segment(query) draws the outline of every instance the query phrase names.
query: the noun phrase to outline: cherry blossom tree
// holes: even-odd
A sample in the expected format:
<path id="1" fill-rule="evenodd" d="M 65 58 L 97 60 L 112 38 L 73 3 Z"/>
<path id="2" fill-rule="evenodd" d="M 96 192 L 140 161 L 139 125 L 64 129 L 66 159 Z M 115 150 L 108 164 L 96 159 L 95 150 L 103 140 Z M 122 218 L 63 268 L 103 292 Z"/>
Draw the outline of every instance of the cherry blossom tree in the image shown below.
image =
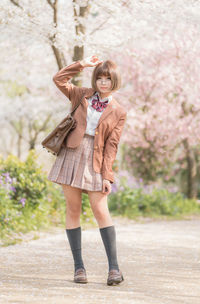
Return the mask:
<path id="1" fill-rule="evenodd" d="M 144 178 L 146 182 L 152 180 L 156 180 L 159 176 L 164 174 L 166 180 L 175 179 L 175 175 L 183 168 L 183 159 L 187 170 L 187 191 L 185 191 L 189 197 L 196 197 L 197 193 L 197 181 L 199 177 L 198 173 L 200 157 L 199 149 L 200 145 L 200 135 L 199 131 L 200 121 L 200 87 L 199 70 L 200 66 L 199 57 L 199 42 L 198 40 L 199 32 L 194 26 L 189 29 L 185 29 L 184 35 L 173 41 L 173 45 L 167 48 L 162 48 L 154 52 L 145 50 L 133 50 L 133 54 L 128 57 L 123 66 L 124 76 L 126 80 L 126 84 L 120 94 L 120 98 L 126 97 L 124 104 L 128 109 L 128 118 L 123 139 L 128 146 L 128 151 L 126 150 L 126 159 L 132 166 L 133 173 L 139 175 Z"/>

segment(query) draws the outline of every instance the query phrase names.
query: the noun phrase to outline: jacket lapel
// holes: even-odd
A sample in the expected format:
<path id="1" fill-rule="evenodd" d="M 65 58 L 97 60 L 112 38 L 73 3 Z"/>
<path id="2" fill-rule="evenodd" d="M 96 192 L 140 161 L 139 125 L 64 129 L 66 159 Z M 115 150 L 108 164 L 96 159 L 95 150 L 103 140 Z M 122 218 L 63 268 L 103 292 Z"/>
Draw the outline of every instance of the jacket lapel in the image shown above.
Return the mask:
<path id="1" fill-rule="evenodd" d="M 109 103 L 108 105 L 103 112 L 99 120 L 97 127 L 99 126 L 99 125 L 108 115 L 112 113 L 114 107 L 116 107 L 115 104 L 115 102 L 113 98 L 112 99 Z"/>

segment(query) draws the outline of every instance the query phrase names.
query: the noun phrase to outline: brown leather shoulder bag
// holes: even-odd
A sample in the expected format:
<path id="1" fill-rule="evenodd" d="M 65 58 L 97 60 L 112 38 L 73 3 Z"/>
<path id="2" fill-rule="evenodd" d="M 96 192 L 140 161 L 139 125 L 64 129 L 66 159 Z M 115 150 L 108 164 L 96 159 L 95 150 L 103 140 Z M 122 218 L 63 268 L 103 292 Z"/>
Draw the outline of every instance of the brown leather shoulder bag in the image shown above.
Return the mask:
<path id="1" fill-rule="evenodd" d="M 43 147 L 44 148 L 45 148 L 50 152 L 55 155 L 58 155 L 62 145 L 67 137 L 70 131 L 74 129 L 75 128 L 77 123 L 73 116 L 74 113 L 78 107 L 81 103 L 85 94 L 84 94 L 80 100 L 80 101 L 73 110 L 73 111 L 66 116 L 56 127 L 41 143 Z"/>

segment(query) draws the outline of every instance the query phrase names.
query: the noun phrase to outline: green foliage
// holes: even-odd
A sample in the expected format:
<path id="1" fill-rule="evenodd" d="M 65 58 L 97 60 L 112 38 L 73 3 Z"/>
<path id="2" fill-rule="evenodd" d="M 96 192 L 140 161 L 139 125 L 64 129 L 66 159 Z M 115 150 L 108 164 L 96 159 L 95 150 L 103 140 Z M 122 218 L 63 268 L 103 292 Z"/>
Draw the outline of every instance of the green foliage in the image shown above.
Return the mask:
<path id="1" fill-rule="evenodd" d="M 42 172 L 42 167 L 37 164 L 37 157 L 33 149 L 32 151 L 31 149 L 25 162 L 20 161 L 16 156 L 10 155 L 4 160 L 0 157 L 0 237 L 4 245 L 13 244 L 18 241 L 20 241 L 20 235 L 30 231 L 36 231 L 40 229 L 45 229 L 52 225 L 60 225 L 63 227 L 65 223 L 66 212 L 65 201 L 61 186 L 47 180 L 47 176 Z M 87 195 L 83 195 L 81 222 L 84 223 L 92 222 L 92 213 L 90 209 L 89 201 Z"/>
<path id="2" fill-rule="evenodd" d="M 151 193 L 145 193 L 144 188 L 132 189 L 127 187 L 122 190 L 117 192 L 110 195 L 109 204 L 110 210 L 116 214 L 124 215 L 130 218 L 133 218 L 137 216 L 159 216 L 163 215 L 170 216 L 176 216 L 192 214 L 200 214 L 200 204 L 195 200 L 190 199 L 186 199 L 183 194 L 179 193 L 172 193 L 165 189 L 158 189 L 154 188 Z"/>
<path id="3" fill-rule="evenodd" d="M 1 169 L 0 170 L 1 175 L 5 175 L 6 181 L 9 182 L 10 180 L 10 185 L 15 188 L 15 191 L 11 191 L 10 194 L 11 199 L 18 209 L 21 200 L 32 209 L 37 208 L 41 201 L 47 194 L 47 181 L 45 177 L 42 173 L 42 169 L 37 165 L 36 160 L 36 156 L 33 150 L 31 150 L 27 158 L 26 162 L 20 162 L 16 156 L 10 155 L 4 162 L 1 158 L 0 165 Z"/>

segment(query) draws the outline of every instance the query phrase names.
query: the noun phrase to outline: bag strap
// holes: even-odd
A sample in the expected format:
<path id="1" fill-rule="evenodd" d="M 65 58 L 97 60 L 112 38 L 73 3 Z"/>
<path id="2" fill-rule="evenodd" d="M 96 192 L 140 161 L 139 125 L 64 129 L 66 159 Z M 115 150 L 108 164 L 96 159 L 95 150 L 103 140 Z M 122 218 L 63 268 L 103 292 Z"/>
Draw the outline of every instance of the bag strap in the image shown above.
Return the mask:
<path id="1" fill-rule="evenodd" d="M 84 93 L 80 100 L 80 101 L 76 106 L 71 113 L 72 116 L 74 113 L 81 103 L 85 95 L 85 93 Z"/>

